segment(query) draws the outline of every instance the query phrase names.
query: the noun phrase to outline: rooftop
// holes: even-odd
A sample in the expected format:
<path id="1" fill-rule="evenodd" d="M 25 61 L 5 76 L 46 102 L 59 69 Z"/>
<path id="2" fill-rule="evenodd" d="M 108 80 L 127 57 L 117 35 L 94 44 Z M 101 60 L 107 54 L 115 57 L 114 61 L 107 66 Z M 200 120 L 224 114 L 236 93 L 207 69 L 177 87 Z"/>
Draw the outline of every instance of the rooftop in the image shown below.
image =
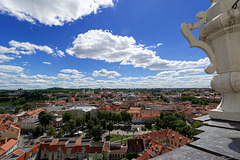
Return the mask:
<path id="1" fill-rule="evenodd" d="M 201 120 L 203 122 L 204 126 L 197 129 L 204 132 L 200 134 L 195 136 L 198 140 L 187 145 L 158 157 L 157 157 L 152 160 L 160 160 L 162 159 L 167 160 L 176 159 L 180 160 L 191 159 L 213 159 L 211 160 L 236 159 L 234 160 L 240 159 L 240 123 L 236 122 L 223 121 L 215 120 L 210 119 L 208 115 L 203 117 L 197 118 L 197 120 Z"/>

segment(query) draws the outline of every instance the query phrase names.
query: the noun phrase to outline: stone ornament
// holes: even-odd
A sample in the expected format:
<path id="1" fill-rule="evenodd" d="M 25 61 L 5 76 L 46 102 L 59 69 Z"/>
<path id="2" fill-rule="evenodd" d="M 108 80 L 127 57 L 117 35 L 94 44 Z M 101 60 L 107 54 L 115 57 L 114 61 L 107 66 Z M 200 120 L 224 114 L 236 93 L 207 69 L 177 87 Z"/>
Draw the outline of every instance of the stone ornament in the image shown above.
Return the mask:
<path id="1" fill-rule="evenodd" d="M 212 6 L 205 12 L 199 12 L 196 17 L 199 21 L 195 23 L 183 23 L 181 27 L 181 31 L 183 35 L 188 41 L 191 47 L 196 47 L 202 49 L 206 53 L 210 60 L 211 66 L 207 67 L 204 71 L 208 74 L 212 74 L 216 72 L 216 74 L 211 81 L 211 87 L 216 90 L 222 93 L 222 100 L 217 109 L 210 111 L 210 118 L 231 121 L 236 121 L 240 122 L 240 9 L 238 3 L 236 3 L 236 0 L 211 0 Z M 193 30 L 199 28 L 199 40 L 197 40 L 191 32 Z"/>
<path id="2" fill-rule="evenodd" d="M 196 19 L 201 21 L 194 23 L 182 23 L 181 27 L 181 31 L 183 35 L 188 41 L 190 45 L 190 47 L 196 47 L 201 49 L 206 53 L 210 60 L 211 64 L 211 66 L 208 66 L 205 70 L 206 73 L 209 74 L 213 74 L 215 71 L 214 64 L 215 66 L 215 56 L 212 49 L 208 44 L 203 41 L 199 40 L 196 40 L 195 36 L 191 33 L 191 31 L 196 29 L 203 25 L 206 21 L 207 16 L 205 12 L 202 11 L 197 14 Z"/>

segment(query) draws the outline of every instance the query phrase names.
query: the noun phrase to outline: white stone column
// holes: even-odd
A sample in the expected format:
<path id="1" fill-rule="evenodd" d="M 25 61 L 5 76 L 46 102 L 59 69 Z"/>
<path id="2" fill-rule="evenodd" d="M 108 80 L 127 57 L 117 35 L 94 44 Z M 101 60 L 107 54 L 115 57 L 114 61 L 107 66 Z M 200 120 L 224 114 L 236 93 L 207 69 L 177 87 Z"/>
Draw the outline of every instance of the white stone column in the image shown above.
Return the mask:
<path id="1" fill-rule="evenodd" d="M 211 74 L 216 72 L 216 76 L 212 79 L 211 84 L 212 88 L 223 93 L 222 100 L 217 109 L 210 111 L 210 118 L 215 119 L 225 120 L 232 121 L 240 121 L 240 0 L 238 4 L 236 0 L 209 0 L 212 2 L 212 6 L 205 12 L 201 12 L 197 15 L 197 19 L 201 21 L 194 23 L 183 23 L 181 27 L 181 31 L 184 36 L 189 42 L 191 47 L 197 47 L 203 50 L 208 56 L 211 62 L 211 66 L 210 66 L 205 69 L 206 73 Z M 190 31 L 200 27 L 201 27 L 199 31 L 199 40 L 197 40 Z"/>

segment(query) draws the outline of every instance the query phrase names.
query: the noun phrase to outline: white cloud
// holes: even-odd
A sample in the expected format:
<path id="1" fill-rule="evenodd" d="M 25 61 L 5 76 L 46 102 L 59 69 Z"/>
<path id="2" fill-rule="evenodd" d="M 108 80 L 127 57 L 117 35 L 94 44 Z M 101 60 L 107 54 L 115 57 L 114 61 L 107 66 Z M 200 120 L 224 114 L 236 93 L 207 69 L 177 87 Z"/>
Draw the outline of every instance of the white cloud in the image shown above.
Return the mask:
<path id="1" fill-rule="evenodd" d="M 62 57 L 64 57 L 65 56 L 63 51 L 59 50 L 56 48 L 57 56 Z"/>
<path id="2" fill-rule="evenodd" d="M 69 75 L 65 74 L 58 73 L 60 74 L 57 74 L 58 79 L 63 80 L 70 80 L 71 79 Z"/>
<path id="3" fill-rule="evenodd" d="M 78 74 L 82 72 L 77 71 L 79 70 L 73 69 L 63 69 L 59 72 L 72 74 Z"/>
<path id="4" fill-rule="evenodd" d="M 158 44 L 147 47 L 145 48 L 151 49 L 152 48 L 156 48 L 164 44 L 160 43 L 158 43 Z"/>
<path id="5" fill-rule="evenodd" d="M 51 65 L 51 63 L 49 62 L 41 62 L 44 64 Z"/>
<path id="6" fill-rule="evenodd" d="M 109 76 L 108 79 L 115 79 L 115 77 L 113 76 Z"/>
<path id="7" fill-rule="evenodd" d="M 8 48 L 1 46 L 0 47 L 0 53 L 4 54 L 7 53 L 12 53 L 16 54 L 16 48 L 12 47 L 13 48 Z"/>
<path id="8" fill-rule="evenodd" d="M 73 47 L 66 50 L 69 55 L 74 55 L 78 57 L 83 59 L 85 58 L 89 58 L 97 60 L 103 60 L 110 63 L 113 62 L 120 62 L 121 65 L 132 65 L 135 67 L 139 67 L 146 68 L 152 70 L 161 70 L 178 69 L 195 68 L 200 67 L 204 67 L 210 64 L 209 59 L 207 58 L 201 59 L 197 61 L 181 61 L 165 60 L 156 55 L 156 52 L 149 49 L 143 45 L 139 44 L 139 45 L 136 44 L 136 40 L 132 37 L 121 36 L 115 35 L 108 31 L 98 30 L 90 30 L 83 34 L 79 34 L 77 38 L 73 42 Z"/>
<path id="9" fill-rule="evenodd" d="M 106 76 L 111 77 L 109 76 L 113 77 L 117 76 L 121 76 L 122 75 L 115 71 L 107 71 L 106 69 L 102 69 L 99 71 L 94 71 L 92 75 L 95 77 L 102 76 Z"/>
<path id="10" fill-rule="evenodd" d="M 62 25 L 66 22 L 72 22 L 83 17 L 88 15 L 92 13 L 97 13 L 100 8 L 111 7 L 114 5 L 113 0 L 65 0 L 61 1 L 57 0 L 1 0 L 0 3 L 0 11 L 2 11 L 2 13 L 9 14 L 9 15 L 17 17 L 19 20 L 23 20 L 28 21 L 32 23 L 36 23 L 36 20 L 41 23 L 52 26 L 53 25 Z"/>
<path id="11" fill-rule="evenodd" d="M 31 54 L 36 53 L 36 50 L 39 50 L 45 52 L 49 54 L 52 54 L 53 52 L 53 50 L 49 47 L 45 45 L 43 46 L 32 44 L 28 42 L 20 42 L 13 40 L 12 39 L 9 43 L 9 45 L 16 49 L 18 49 L 21 51 L 17 51 L 14 53 L 20 54 L 18 53 L 30 55 Z"/>
<path id="12" fill-rule="evenodd" d="M 198 74 L 204 72 L 204 69 L 202 68 L 198 68 L 194 69 L 188 69 L 177 71 L 164 71 L 157 74 L 157 76 L 176 76 L 183 75 Z"/>
<path id="13" fill-rule="evenodd" d="M 11 60 L 15 59 L 15 58 L 4 55 L 0 55 L 0 63 L 7 62 Z"/>
<path id="14" fill-rule="evenodd" d="M 23 71 L 24 69 L 22 67 L 9 65 L 0 65 L 0 72 L 7 72 L 18 73 Z"/>
<path id="15" fill-rule="evenodd" d="M 119 79 L 122 79 L 120 80 L 128 81 L 140 79 L 139 77 L 124 77 Z"/>

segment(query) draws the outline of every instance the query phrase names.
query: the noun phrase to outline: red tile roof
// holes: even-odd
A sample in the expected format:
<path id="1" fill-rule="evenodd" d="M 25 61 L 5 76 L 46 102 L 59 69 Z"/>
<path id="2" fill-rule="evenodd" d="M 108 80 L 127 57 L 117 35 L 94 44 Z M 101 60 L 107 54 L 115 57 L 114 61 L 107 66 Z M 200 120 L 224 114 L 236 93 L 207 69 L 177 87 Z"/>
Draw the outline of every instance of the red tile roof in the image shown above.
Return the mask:
<path id="1" fill-rule="evenodd" d="M 1 146 L 0 147 L 0 155 L 4 154 L 6 152 L 13 147 L 13 146 L 17 144 L 18 140 L 10 139 L 12 140 L 10 140 L 6 143 Z"/>

